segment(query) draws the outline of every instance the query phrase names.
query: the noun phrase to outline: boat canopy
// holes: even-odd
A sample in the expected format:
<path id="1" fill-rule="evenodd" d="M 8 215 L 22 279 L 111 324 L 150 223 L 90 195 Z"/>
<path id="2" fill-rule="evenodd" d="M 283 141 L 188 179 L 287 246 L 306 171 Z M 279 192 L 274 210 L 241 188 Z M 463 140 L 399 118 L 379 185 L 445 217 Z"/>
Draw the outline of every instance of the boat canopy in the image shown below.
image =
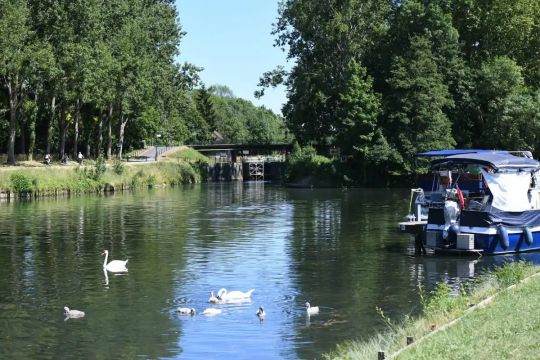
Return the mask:
<path id="1" fill-rule="evenodd" d="M 463 154 L 479 153 L 486 152 L 496 152 L 509 153 L 506 151 L 482 150 L 483 149 L 446 149 L 444 150 L 437 150 L 420 153 L 419 153 L 415 156 L 422 157 L 426 157 L 447 156 Z"/>
<path id="2" fill-rule="evenodd" d="M 538 161 L 528 157 L 522 157 L 513 155 L 509 152 L 491 151 L 485 151 L 478 153 L 472 153 L 447 156 L 443 158 L 434 160 L 431 163 L 431 169 L 434 170 L 470 165 L 478 165 L 493 168 L 494 170 L 505 169 L 514 169 L 531 170 L 535 171 L 540 168 L 540 164 Z"/>

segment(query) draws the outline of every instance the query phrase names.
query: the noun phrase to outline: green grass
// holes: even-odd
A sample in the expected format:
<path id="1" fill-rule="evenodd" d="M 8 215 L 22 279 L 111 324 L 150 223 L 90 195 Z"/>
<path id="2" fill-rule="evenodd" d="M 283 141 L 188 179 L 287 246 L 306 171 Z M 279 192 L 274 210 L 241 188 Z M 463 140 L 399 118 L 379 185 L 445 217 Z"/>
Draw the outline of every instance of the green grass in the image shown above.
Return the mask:
<path id="1" fill-rule="evenodd" d="M 483 274 L 456 294 L 446 284 L 440 283 L 431 294 L 425 295 L 420 289 L 423 305 L 423 315 L 417 318 L 407 317 L 397 322 L 390 320 L 380 311 L 382 319 L 388 324 L 386 333 L 379 334 L 364 342 L 354 341 L 339 345 L 335 351 L 324 356 L 329 359 L 376 359 L 378 351 L 382 350 L 390 355 L 405 347 L 407 335 L 419 339 L 454 320 L 460 318 L 456 323 L 436 333 L 414 346 L 407 349 L 399 355 L 396 359 L 494 359 L 515 358 L 536 359 L 540 350 L 540 332 L 540 311 L 536 304 L 540 299 L 540 278 L 535 277 L 524 283 L 520 283 L 516 289 L 504 290 L 510 285 L 517 283 L 526 277 L 536 273 L 539 269 L 522 262 L 507 264 L 490 272 Z M 484 307 L 469 311 L 470 307 L 495 294 L 498 294 L 493 302 Z"/>
<path id="2" fill-rule="evenodd" d="M 203 163 L 208 164 L 210 159 L 199 152 L 191 148 L 185 147 L 183 147 L 177 151 L 167 156 L 170 158 L 176 159 L 180 159 L 187 162 L 198 163 Z"/>
<path id="3" fill-rule="evenodd" d="M 490 304 L 473 312 L 449 328 L 434 335 L 417 346 L 408 349 L 400 355 L 397 359 L 538 359 L 540 350 L 540 311 L 538 307 L 540 300 L 540 277 L 535 277 L 524 284 L 519 284 L 517 288 L 503 292 Z"/>
<path id="4" fill-rule="evenodd" d="M 85 166 L 59 166 L 30 168 L 22 167 L 1 167 L 0 172 L 0 190 L 8 191 L 20 194 L 25 193 L 30 193 L 34 196 L 42 196 L 54 194 L 61 192 L 82 193 L 100 192 L 106 190 L 129 189 L 184 184 L 189 183 L 196 183 L 201 181 L 201 169 L 186 162 L 163 162 L 132 165 L 127 162 L 119 174 L 118 166 L 108 165 L 102 174 L 102 169 L 96 169 L 96 164 L 87 162 Z"/>

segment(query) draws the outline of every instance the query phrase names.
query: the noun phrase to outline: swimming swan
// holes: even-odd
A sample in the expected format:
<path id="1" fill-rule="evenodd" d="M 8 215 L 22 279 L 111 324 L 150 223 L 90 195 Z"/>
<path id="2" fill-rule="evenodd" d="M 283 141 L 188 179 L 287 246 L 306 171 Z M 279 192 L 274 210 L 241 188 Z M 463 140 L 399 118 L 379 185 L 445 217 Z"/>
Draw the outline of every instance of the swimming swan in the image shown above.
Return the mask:
<path id="1" fill-rule="evenodd" d="M 308 316 L 315 315 L 319 313 L 319 308 L 318 306 L 314 307 L 311 307 L 309 302 L 306 302 L 305 304 L 307 311 Z"/>
<path id="2" fill-rule="evenodd" d="M 208 301 L 209 303 L 213 303 L 214 304 L 220 303 L 220 300 L 216 297 L 214 295 L 213 289 L 211 292 L 211 295 Z"/>
<path id="3" fill-rule="evenodd" d="M 66 305 L 64 308 L 64 314 L 66 317 L 66 319 L 71 318 L 81 318 L 85 316 L 85 314 L 83 311 L 75 310 L 70 310 Z"/>
<path id="4" fill-rule="evenodd" d="M 104 250 L 104 252 L 100 255 L 105 255 L 105 259 L 103 264 L 103 268 L 111 272 L 127 272 L 128 270 L 126 267 L 128 260 L 123 261 L 119 260 L 113 260 L 107 264 L 108 256 L 108 250 Z"/>
<path id="5" fill-rule="evenodd" d="M 218 292 L 217 298 L 220 300 L 226 301 L 230 301 L 246 299 L 250 299 L 254 289 L 252 289 L 246 292 L 238 291 L 234 291 L 228 292 L 225 288 L 221 288 Z"/>
<path id="6" fill-rule="evenodd" d="M 177 310 L 178 313 L 182 315 L 189 315 L 193 316 L 197 313 L 196 312 L 194 308 L 187 308 L 179 307 Z"/>
<path id="7" fill-rule="evenodd" d="M 211 308 L 207 308 L 200 314 L 207 316 L 212 316 L 217 315 L 222 313 L 222 311 L 221 309 Z"/>
<path id="8" fill-rule="evenodd" d="M 257 316 L 261 321 L 265 319 L 266 314 L 264 309 L 263 306 L 260 306 L 256 313 Z"/>

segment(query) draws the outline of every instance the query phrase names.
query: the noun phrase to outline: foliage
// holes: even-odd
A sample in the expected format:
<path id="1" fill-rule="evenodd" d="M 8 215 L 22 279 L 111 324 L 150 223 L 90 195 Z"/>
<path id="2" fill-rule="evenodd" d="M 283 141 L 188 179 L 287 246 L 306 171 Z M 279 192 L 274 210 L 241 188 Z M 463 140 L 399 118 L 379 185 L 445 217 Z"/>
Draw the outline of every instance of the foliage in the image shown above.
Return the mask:
<path id="1" fill-rule="evenodd" d="M 205 174 L 206 168 L 201 168 L 196 164 L 182 161 L 178 162 L 166 162 L 150 163 L 143 166 L 126 164 L 123 174 L 118 174 L 113 171 L 106 171 L 97 180 L 94 176 L 94 166 L 70 167 L 58 167 L 22 168 L 15 171 L 7 169 L 0 171 L 0 189 L 7 189 L 19 193 L 31 193 L 33 197 L 37 197 L 67 193 L 94 193 L 109 190 L 146 188 L 150 186 L 156 187 L 161 186 L 200 183 Z"/>
<path id="2" fill-rule="evenodd" d="M 19 142 L 24 152 L 28 151 L 30 157 L 35 148 L 48 153 L 55 151 L 60 158 L 66 153 L 76 154 L 81 148 L 88 149 L 87 157 L 105 154 L 109 159 L 115 149 L 121 158 L 124 148 L 140 147 L 143 142 L 153 139 L 158 130 L 166 141 L 184 141 L 189 137 L 190 115 L 186 110 L 192 106 L 189 92 L 200 83 L 198 72 L 202 69 L 191 64 L 178 65 L 174 62 L 183 33 L 177 19 L 177 13 L 174 3 L 169 1 L 117 0 L 104 3 L 92 1 L 61 1 L 46 2 L 30 0 L 0 0 L 0 44 L 3 50 L 0 56 L 0 108 L 8 110 L 9 123 L 0 118 L 0 128 L 7 128 L 6 136 L 0 137 L 0 146 L 8 145 L 8 163 L 14 163 L 15 142 Z"/>
<path id="3" fill-rule="evenodd" d="M 531 265 L 529 263 L 522 261 L 516 262 L 508 262 L 502 266 L 495 269 L 495 275 L 497 279 L 500 288 L 505 288 L 511 285 L 522 281 L 530 270 Z"/>
<path id="4" fill-rule="evenodd" d="M 425 316 L 429 317 L 442 314 L 446 315 L 451 313 L 462 306 L 465 298 L 465 292 L 460 291 L 457 296 L 452 294 L 452 290 L 449 285 L 443 282 L 439 282 L 429 297 L 422 297 Z"/>
<path id="5" fill-rule="evenodd" d="M 391 140 L 402 159 L 399 165 L 407 172 L 413 171 L 413 160 L 415 154 L 432 149 L 440 149 L 451 148 L 456 143 L 452 137 L 451 124 L 444 110 L 453 106 L 448 90 L 433 58 L 429 41 L 426 37 L 413 37 L 409 48 L 403 56 L 396 57 L 388 81 L 393 95 L 388 97 L 387 112 L 388 122 L 387 129 L 392 129 L 392 134 L 389 134 Z"/>
<path id="6" fill-rule="evenodd" d="M 217 86 L 209 88 L 215 93 L 212 96 L 212 101 L 215 112 L 217 124 L 216 130 L 229 142 L 234 143 L 240 143 L 261 144 L 286 142 L 290 141 L 283 119 L 269 110 L 263 107 L 256 107 L 250 102 L 240 98 L 236 98 L 230 90 L 228 92 L 221 87 Z"/>
<path id="7" fill-rule="evenodd" d="M 119 159 L 115 159 L 112 166 L 114 173 L 118 175 L 122 175 L 125 171 L 125 164 Z"/>
<path id="8" fill-rule="evenodd" d="M 425 166 L 413 167 L 413 159 L 416 152 L 454 147 L 522 149 L 531 150 L 538 156 L 540 131 L 538 117 L 538 94 L 540 88 L 540 62 L 536 52 L 540 45 L 540 2 L 528 0 L 510 1 L 506 0 L 484 1 L 475 0 L 439 1 L 406 0 L 402 1 L 369 0 L 333 1 L 282 0 L 280 4 L 279 17 L 274 27 L 277 45 L 285 51 L 293 64 L 290 69 L 280 66 L 262 75 L 256 96 L 264 96 L 264 88 L 283 84 L 287 88 L 288 100 L 283 109 L 286 123 L 301 145 L 326 144 L 339 145 L 344 152 L 354 156 L 352 163 L 359 169 L 375 169 L 377 173 L 407 174 L 424 171 Z M 361 170 L 356 176 L 365 180 L 366 170 Z"/>
<path id="9" fill-rule="evenodd" d="M 105 160 L 103 156 L 99 156 L 96 160 L 93 171 L 92 176 L 93 180 L 99 180 L 105 172 L 106 170 L 106 164 Z"/>
<path id="10" fill-rule="evenodd" d="M 292 154 L 288 157 L 286 165 L 285 174 L 286 181 L 290 183 L 298 182 L 304 186 L 314 186 L 330 187 L 350 185 L 350 181 L 349 177 L 345 175 L 344 171 L 341 165 L 336 161 L 317 154 L 316 150 L 312 146 L 307 146 L 301 149 L 297 144 Z"/>
<path id="11" fill-rule="evenodd" d="M 18 194 L 31 193 L 33 189 L 32 188 L 32 179 L 24 174 L 19 172 L 18 172 L 11 174 L 10 179 L 11 185 L 11 189 Z"/>
<path id="12" fill-rule="evenodd" d="M 217 121 L 213 103 L 211 97 L 211 95 L 204 85 L 197 91 L 196 100 L 196 105 L 197 109 L 207 125 L 210 132 L 217 129 Z"/>

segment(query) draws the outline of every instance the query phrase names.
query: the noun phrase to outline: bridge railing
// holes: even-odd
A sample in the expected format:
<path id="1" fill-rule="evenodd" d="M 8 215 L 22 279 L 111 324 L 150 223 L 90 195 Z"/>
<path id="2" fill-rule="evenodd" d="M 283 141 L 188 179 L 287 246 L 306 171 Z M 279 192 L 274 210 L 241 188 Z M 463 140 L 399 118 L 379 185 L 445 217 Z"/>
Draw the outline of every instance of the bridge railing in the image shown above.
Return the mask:
<path id="1" fill-rule="evenodd" d="M 285 155 L 283 154 L 277 154 L 273 155 L 264 155 L 248 156 L 244 156 L 242 159 L 243 162 L 284 162 L 285 160 Z"/>

